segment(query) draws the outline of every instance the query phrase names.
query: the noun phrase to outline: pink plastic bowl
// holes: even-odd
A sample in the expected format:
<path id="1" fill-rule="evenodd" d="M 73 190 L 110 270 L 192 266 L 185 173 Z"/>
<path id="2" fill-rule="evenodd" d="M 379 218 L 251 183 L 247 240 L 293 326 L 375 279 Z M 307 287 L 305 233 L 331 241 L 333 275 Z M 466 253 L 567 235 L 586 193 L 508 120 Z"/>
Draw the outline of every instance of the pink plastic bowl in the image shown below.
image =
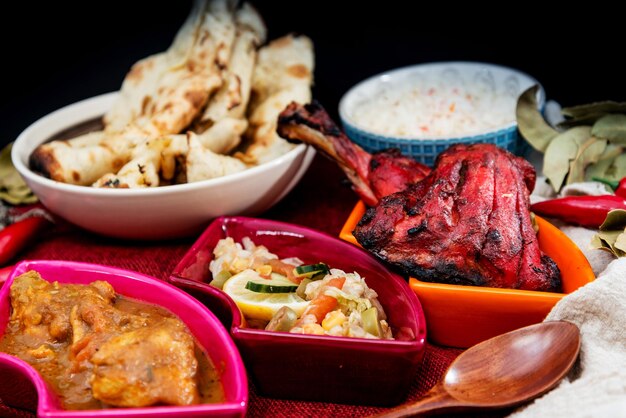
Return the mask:
<path id="1" fill-rule="evenodd" d="M 394 405 L 404 399 L 424 354 L 426 330 L 422 308 L 416 296 L 401 277 L 388 271 L 383 265 L 365 251 L 325 234 L 303 227 L 269 220 L 239 217 L 223 217 L 214 221 L 192 247 L 175 269 L 170 281 L 183 288 L 208 306 L 230 329 L 231 335 L 240 351 L 257 389 L 264 395 L 280 398 L 374 405 Z M 357 271 L 378 294 L 397 339 L 393 341 L 293 334 L 243 328 L 241 313 L 231 298 L 222 291 L 206 284 L 212 280 L 208 267 L 214 247 L 221 238 L 230 237 L 238 241 L 247 236 L 282 258 L 296 256 L 306 263 L 323 262 L 348 272 Z"/>
<path id="2" fill-rule="evenodd" d="M 187 326 L 214 363 L 222 372 L 221 378 L 226 398 L 224 403 L 187 406 L 165 406 L 142 408 L 120 408 L 99 410 L 71 411 L 61 409 L 56 395 L 35 370 L 23 360 L 0 352 L 0 399 L 9 406 L 33 410 L 38 395 L 37 415 L 41 417 L 77 418 L 98 417 L 172 417 L 177 416 L 199 417 L 208 416 L 231 417 L 244 417 L 248 400 L 246 372 L 240 357 L 227 332 L 216 317 L 203 305 L 185 293 L 169 284 L 154 278 L 130 271 L 94 264 L 63 261 L 26 261 L 18 264 L 0 291 L 0 336 L 4 334 L 10 313 L 9 289 L 15 277 L 29 270 L 34 270 L 40 273 L 45 280 L 64 283 L 87 284 L 96 280 L 107 280 L 119 294 L 164 307 L 179 317 Z"/>

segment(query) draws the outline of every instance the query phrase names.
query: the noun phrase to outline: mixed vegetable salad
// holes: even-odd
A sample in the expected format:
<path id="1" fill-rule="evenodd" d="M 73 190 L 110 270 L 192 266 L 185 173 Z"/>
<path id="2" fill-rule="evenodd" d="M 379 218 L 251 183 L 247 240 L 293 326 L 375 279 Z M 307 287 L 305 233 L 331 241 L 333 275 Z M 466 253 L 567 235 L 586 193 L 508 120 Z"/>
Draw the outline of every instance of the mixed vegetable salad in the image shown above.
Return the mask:
<path id="1" fill-rule="evenodd" d="M 368 338 L 393 339 L 392 333 L 381 305 L 374 290 L 368 287 L 364 279 L 357 272 L 347 273 L 339 269 L 332 268 L 324 263 L 305 264 L 298 258 L 280 258 L 261 245 L 257 245 L 247 236 L 239 244 L 229 237 L 219 241 L 213 252 L 214 257 L 209 267 L 213 277 L 212 285 L 221 289 L 234 300 L 242 312 L 249 327 L 293 333 Z"/>

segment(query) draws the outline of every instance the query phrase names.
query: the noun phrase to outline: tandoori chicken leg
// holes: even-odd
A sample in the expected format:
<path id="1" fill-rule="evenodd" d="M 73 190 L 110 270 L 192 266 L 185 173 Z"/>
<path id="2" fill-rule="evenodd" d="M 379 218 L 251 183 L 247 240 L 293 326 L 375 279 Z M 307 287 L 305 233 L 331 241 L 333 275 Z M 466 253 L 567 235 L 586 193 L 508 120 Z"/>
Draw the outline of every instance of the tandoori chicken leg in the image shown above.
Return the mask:
<path id="1" fill-rule="evenodd" d="M 354 143 L 339 129 L 321 105 L 314 101 L 307 105 L 302 105 L 292 102 L 279 116 L 277 132 L 282 137 L 290 141 L 300 141 L 311 145 L 332 160 L 336 161 L 345 173 L 352 184 L 353 189 L 368 206 L 375 206 L 381 198 L 390 194 L 404 189 L 409 185 L 422 179 L 430 172 L 430 168 L 408 157 L 403 156 L 397 148 L 370 154 Z"/>

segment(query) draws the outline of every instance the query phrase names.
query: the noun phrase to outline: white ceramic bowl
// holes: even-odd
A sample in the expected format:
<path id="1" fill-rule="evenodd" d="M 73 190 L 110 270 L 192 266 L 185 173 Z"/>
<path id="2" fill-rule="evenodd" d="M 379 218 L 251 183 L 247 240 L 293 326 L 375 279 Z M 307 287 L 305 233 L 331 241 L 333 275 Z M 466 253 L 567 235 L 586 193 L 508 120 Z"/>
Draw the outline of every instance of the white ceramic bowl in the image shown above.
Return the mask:
<path id="1" fill-rule="evenodd" d="M 438 154 L 454 143 L 492 143 L 520 155 L 524 150 L 518 134 L 516 121 L 505 123 L 492 129 L 475 132 L 459 132 L 455 135 L 446 136 L 420 137 L 402 136 L 375 132 L 357 121 L 360 106 L 377 99 L 383 94 L 391 89 L 404 88 L 433 82 L 457 86 L 467 86 L 477 83 L 491 90 L 494 94 L 508 96 L 514 101 L 521 93 L 534 84 L 540 85 L 537 96 L 539 108 L 543 108 L 545 101 L 545 93 L 538 81 L 521 71 L 493 64 L 476 62 L 437 62 L 411 66 L 397 69 L 373 76 L 357 84 L 345 93 L 339 104 L 339 113 L 346 135 L 370 153 L 388 148 L 399 148 L 403 154 L 412 157 L 423 164 L 432 165 Z"/>
<path id="2" fill-rule="evenodd" d="M 197 234 L 204 229 L 212 218 L 225 215 L 257 214 L 277 203 L 295 186 L 309 166 L 315 154 L 314 148 L 301 144 L 288 153 L 274 160 L 239 173 L 214 179 L 185 184 L 142 189 L 101 189 L 62 183 L 48 179 L 30 170 L 28 166 L 28 159 L 33 150 L 56 134 L 76 125 L 102 116 L 110 107 L 119 93 L 115 92 L 87 99 L 60 109 L 38 120 L 21 133 L 13 145 L 12 154 L 13 163 L 28 185 L 50 211 L 72 223 L 95 233 L 118 238 L 148 240 L 173 238 Z"/>

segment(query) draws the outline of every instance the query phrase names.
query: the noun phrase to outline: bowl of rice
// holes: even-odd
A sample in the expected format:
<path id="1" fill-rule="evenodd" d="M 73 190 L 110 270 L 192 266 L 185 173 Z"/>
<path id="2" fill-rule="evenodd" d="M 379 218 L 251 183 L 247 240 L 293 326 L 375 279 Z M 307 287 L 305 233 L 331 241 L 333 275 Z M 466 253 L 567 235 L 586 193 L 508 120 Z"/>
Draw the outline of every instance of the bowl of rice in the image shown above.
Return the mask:
<path id="1" fill-rule="evenodd" d="M 438 62 L 400 68 L 370 77 L 351 88 L 339 102 L 339 114 L 346 134 L 369 153 L 388 148 L 394 148 L 424 164 L 433 165 L 438 154 L 454 143 L 492 143 L 517 154 L 523 151 L 517 128 L 515 109 L 518 96 L 531 85 L 539 85 L 537 101 L 541 109 L 545 102 L 545 93 L 538 81 L 526 74 L 517 70 L 492 64 L 475 62 Z"/>

